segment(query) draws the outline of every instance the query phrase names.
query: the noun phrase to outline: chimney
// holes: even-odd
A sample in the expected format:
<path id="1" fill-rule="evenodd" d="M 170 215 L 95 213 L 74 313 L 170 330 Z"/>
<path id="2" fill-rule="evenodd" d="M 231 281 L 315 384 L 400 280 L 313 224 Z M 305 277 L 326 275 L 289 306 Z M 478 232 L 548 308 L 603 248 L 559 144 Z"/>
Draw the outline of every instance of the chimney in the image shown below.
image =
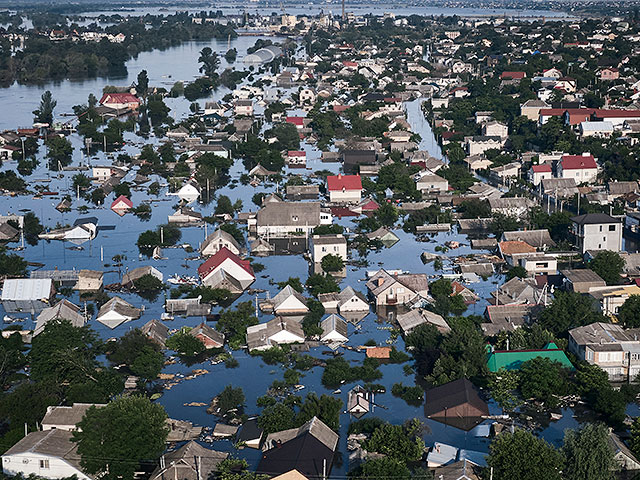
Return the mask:
<path id="1" fill-rule="evenodd" d="M 381 277 L 377 279 L 377 283 L 378 287 L 382 286 L 384 282 L 384 279 Z"/>
<path id="2" fill-rule="evenodd" d="M 338 179 L 342 179 L 342 176 L 340 172 L 337 177 Z"/>

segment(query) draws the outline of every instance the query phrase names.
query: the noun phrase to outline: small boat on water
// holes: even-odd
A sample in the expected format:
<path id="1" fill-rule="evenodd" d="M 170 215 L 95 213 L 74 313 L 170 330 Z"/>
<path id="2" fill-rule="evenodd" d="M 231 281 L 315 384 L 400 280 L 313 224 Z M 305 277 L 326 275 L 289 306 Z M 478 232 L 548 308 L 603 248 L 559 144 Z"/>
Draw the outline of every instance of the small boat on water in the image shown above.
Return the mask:
<path id="1" fill-rule="evenodd" d="M 12 323 L 21 322 L 25 320 L 26 319 L 20 318 L 10 317 L 9 315 L 5 315 L 3 319 L 4 322 L 7 323 Z"/>

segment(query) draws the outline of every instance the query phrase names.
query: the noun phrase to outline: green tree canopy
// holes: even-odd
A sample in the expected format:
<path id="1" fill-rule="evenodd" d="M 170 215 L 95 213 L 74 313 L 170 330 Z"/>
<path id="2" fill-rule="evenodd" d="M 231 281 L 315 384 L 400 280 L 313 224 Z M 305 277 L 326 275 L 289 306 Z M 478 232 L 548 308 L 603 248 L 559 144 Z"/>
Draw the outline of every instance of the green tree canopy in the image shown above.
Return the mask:
<path id="1" fill-rule="evenodd" d="M 590 299 L 578 293 L 571 292 L 555 291 L 553 302 L 540 313 L 538 323 L 543 327 L 553 333 L 554 335 L 566 338 L 569 330 L 581 326 L 588 325 L 595 322 L 607 322 L 607 318 L 603 315 L 595 310 Z"/>
<path id="2" fill-rule="evenodd" d="M 616 252 L 605 250 L 597 253 L 594 259 L 589 264 L 589 268 L 595 272 L 609 285 L 614 285 L 619 284 L 621 280 L 620 275 L 622 273 L 625 263 L 621 256 Z"/>
<path id="3" fill-rule="evenodd" d="M 518 429 L 513 433 L 504 433 L 496 437 L 490 446 L 490 451 L 487 461 L 488 465 L 493 468 L 495 480 L 538 480 L 543 478 L 547 480 L 562 480 L 563 457 L 557 450 L 542 439 L 538 438 L 528 431 Z"/>
<path id="4" fill-rule="evenodd" d="M 636 328 L 640 327 L 640 295 L 630 295 L 619 309 L 618 314 L 618 320 L 627 328 Z"/>
<path id="5" fill-rule="evenodd" d="M 165 449 L 165 443 L 168 432 L 165 421 L 168 416 L 161 405 L 152 403 L 148 398 L 139 396 L 117 398 L 104 407 L 98 408 L 92 407 L 88 410 L 73 435 L 73 441 L 77 443 L 82 466 L 88 473 L 98 475 L 107 480 L 113 480 L 134 477 L 134 473 L 140 468 L 140 464 L 152 465 Z"/>
<path id="6" fill-rule="evenodd" d="M 609 430 L 604 424 L 598 424 L 588 423 L 579 430 L 566 430 L 562 450 L 565 458 L 565 464 L 563 475 L 565 480 L 612 480 L 616 477 L 614 472 L 618 469 L 618 465 L 614 458 L 614 453 L 609 442 Z"/>

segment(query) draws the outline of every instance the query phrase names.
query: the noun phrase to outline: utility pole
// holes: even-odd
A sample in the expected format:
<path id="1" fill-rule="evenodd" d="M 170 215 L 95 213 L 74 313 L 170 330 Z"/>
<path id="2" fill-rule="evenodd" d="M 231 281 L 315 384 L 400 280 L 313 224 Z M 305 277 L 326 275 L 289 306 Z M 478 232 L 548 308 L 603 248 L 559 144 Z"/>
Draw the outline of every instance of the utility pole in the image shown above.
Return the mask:
<path id="1" fill-rule="evenodd" d="M 345 6 L 345 0 L 342 0 L 342 22 L 344 23 L 346 19 Z"/>

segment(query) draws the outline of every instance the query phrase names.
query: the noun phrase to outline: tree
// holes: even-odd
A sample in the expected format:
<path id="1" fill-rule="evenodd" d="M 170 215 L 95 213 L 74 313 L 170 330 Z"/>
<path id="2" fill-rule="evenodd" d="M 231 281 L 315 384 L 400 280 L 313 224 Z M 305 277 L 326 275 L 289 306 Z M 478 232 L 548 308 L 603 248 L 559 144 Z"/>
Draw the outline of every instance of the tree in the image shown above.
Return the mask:
<path id="1" fill-rule="evenodd" d="M 191 328 L 187 327 L 184 327 L 166 340 L 166 347 L 186 357 L 193 357 L 201 353 L 205 350 L 204 344 L 197 338 L 189 334 Z"/>
<path id="2" fill-rule="evenodd" d="M 349 478 L 356 480 L 372 480 L 383 479 L 408 480 L 412 478 L 412 474 L 404 463 L 398 460 L 390 458 L 383 457 L 374 459 L 368 460 L 361 465 L 358 469 L 350 473 Z"/>
<path id="3" fill-rule="evenodd" d="M 617 252 L 605 250 L 599 252 L 589 264 L 589 268 L 595 272 L 609 285 L 615 285 L 621 283 L 620 275 L 624 268 L 625 263 L 621 256 Z"/>
<path id="4" fill-rule="evenodd" d="M 46 143 L 48 151 L 47 155 L 50 160 L 50 168 L 55 171 L 59 170 L 60 165 L 64 167 L 71 163 L 73 148 L 70 142 L 65 137 L 55 136 L 48 139 Z"/>
<path id="5" fill-rule="evenodd" d="M 160 346 L 137 328 L 128 332 L 117 340 L 113 345 L 113 350 L 108 353 L 109 360 L 116 364 L 123 364 L 127 366 L 133 374 L 147 380 L 152 380 L 156 378 L 162 369 L 164 362 L 164 356 L 160 350 Z"/>
<path id="6" fill-rule="evenodd" d="M 528 274 L 528 273 L 524 267 L 518 265 L 513 267 L 507 272 L 506 276 L 506 280 L 510 280 L 516 277 L 523 278 L 527 278 Z"/>
<path id="7" fill-rule="evenodd" d="M 53 99 L 51 91 L 47 90 L 42 94 L 40 104 L 38 109 L 32 112 L 34 115 L 34 122 L 50 124 L 53 122 L 53 113 L 57 104 L 57 101 Z"/>
<path id="8" fill-rule="evenodd" d="M 566 369 L 559 363 L 543 357 L 537 357 L 523 363 L 519 371 L 520 385 L 520 390 L 524 398 L 532 398 L 544 402 L 546 406 L 553 408 L 557 405 L 557 397 L 563 395 L 567 391 L 568 379 L 568 374 Z"/>
<path id="9" fill-rule="evenodd" d="M 404 462 L 418 461 L 422 456 L 425 446 L 421 436 L 423 426 L 417 418 L 406 422 L 404 425 L 398 425 L 384 424 L 375 429 L 370 438 L 363 443 L 363 448 L 368 451 L 380 453 L 385 455 L 389 458 L 395 459 Z"/>
<path id="10" fill-rule="evenodd" d="M 31 245 L 36 245 L 39 239 L 38 236 L 44 229 L 38 217 L 31 211 L 30 211 L 25 214 L 24 219 L 24 235 L 27 242 Z"/>
<path id="11" fill-rule="evenodd" d="M 214 214 L 219 215 L 226 214 L 233 215 L 235 212 L 233 205 L 229 197 L 224 195 L 219 195 Z"/>
<path id="12" fill-rule="evenodd" d="M 636 328 L 640 327 L 640 295 L 630 295 L 619 309 L 618 314 L 618 320 L 627 328 Z"/>
<path id="13" fill-rule="evenodd" d="M 279 402 L 265 408 L 258 419 L 258 426 L 267 434 L 289 429 L 295 427 L 295 413 L 292 408 L 282 403 Z"/>
<path id="14" fill-rule="evenodd" d="M 342 259 L 339 255 L 328 254 L 323 257 L 321 261 L 321 266 L 323 271 L 328 272 L 336 272 L 341 271 L 344 267 L 344 263 Z"/>
<path id="15" fill-rule="evenodd" d="M 487 461 L 489 467 L 493 468 L 495 480 L 538 480 L 542 478 L 549 480 L 562 480 L 561 472 L 563 465 L 562 455 L 557 450 L 542 439 L 538 438 L 528 431 L 518 429 L 513 433 L 504 433 L 496 437 L 490 446 L 490 451 Z"/>
<path id="16" fill-rule="evenodd" d="M 566 430 L 562 449 L 565 459 L 565 466 L 563 472 L 565 480 L 612 480 L 616 478 L 614 472 L 618 469 L 618 465 L 614 458 L 614 453 L 610 445 L 608 428 L 603 424 L 588 423 L 579 430 Z"/>
<path id="17" fill-rule="evenodd" d="M 119 397 L 102 408 L 90 407 L 74 432 L 72 440 L 77 443 L 82 467 L 87 473 L 99 475 L 102 479 L 111 480 L 126 478 L 132 478 L 142 462 L 147 463 L 153 462 L 164 452 L 168 429 L 165 422 L 168 417 L 162 406 L 151 402 L 148 398 L 139 396 Z"/>
<path id="18" fill-rule="evenodd" d="M 220 61 L 216 52 L 213 52 L 210 47 L 205 47 L 200 51 L 200 55 L 197 61 L 202 64 L 200 67 L 199 71 L 208 77 L 212 77 L 215 73 L 218 68 Z"/>
<path id="19" fill-rule="evenodd" d="M 340 292 L 340 288 L 339 285 L 334 278 L 327 274 L 323 276 L 319 274 L 313 274 L 307 279 L 306 284 L 307 288 L 312 295 L 316 296 L 322 293 Z"/>
<path id="20" fill-rule="evenodd" d="M 137 78 L 136 89 L 136 93 L 143 98 L 145 98 L 147 94 L 149 85 L 149 80 L 146 69 L 139 72 Z"/>
<path id="21" fill-rule="evenodd" d="M 164 285 L 162 281 L 156 277 L 150 274 L 145 274 L 133 282 L 135 289 L 139 292 L 147 292 L 158 291 L 164 288 Z"/>
<path id="22" fill-rule="evenodd" d="M 557 336 L 566 337 L 569 330 L 577 327 L 591 324 L 597 322 L 608 322 L 607 317 L 594 310 L 591 300 L 587 297 L 575 292 L 570 292 L 556 291 L 554 301 L 540 313 L 538 321 L 541 326 Z"/>
<path id="23" fill-rule="evenodd" d="M 216 406 L 218 416 L 226 416 L 231 411 L 239 412 L 243 409 L 245 401 L 245 396 L 241 387 L 235 388 L 231 385 L 227 385 L 217 397 L 215 397 L 215 408 Z"/>
<path id="24" fill-rule="evenodd" d="M 243 345 L 246 339 L 246 333 L 247 327 L 258 324 L 258 320 L 254 315 L 253 303 L 249 302 L 243 302 L 238 305 L 236 310 L 228 310 L 222 311 L 219 319 L 216 325 L 216 329 L 224 334 L 232 349 L 236 349 Z"/>
<path id="25" fill-rule="evenodd" d="M 502 367 L 499 371 L 491 374 L 489 380 L 489 387 L 493 398 L 503 410 L 511 410 L 520 404 L 519 398 L 517 392 L 519 384 L 519 376 L 517 371 L 513 370 L 507 370 Z"/>

